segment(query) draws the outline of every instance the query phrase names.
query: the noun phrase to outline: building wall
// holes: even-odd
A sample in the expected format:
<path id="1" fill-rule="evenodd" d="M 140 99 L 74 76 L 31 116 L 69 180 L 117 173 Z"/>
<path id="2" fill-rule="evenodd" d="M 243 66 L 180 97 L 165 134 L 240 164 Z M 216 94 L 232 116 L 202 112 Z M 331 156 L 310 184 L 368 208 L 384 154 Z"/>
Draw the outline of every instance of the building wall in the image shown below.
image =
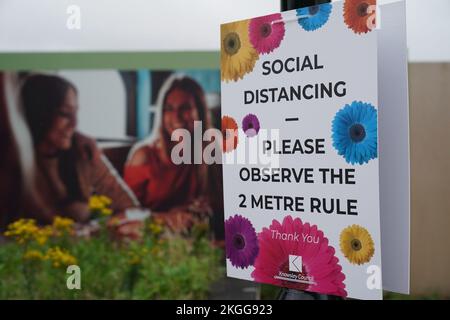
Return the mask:
<path id="1" fill-rule="evenodd" d="M 411 286 L 413 294 L 424 293 L 428 294 L 439 293 L 450 297 L 450 63 L 413 63 L 409 67 L 411 156 L 411 252 L 412 256 L 411 269 Z"/>

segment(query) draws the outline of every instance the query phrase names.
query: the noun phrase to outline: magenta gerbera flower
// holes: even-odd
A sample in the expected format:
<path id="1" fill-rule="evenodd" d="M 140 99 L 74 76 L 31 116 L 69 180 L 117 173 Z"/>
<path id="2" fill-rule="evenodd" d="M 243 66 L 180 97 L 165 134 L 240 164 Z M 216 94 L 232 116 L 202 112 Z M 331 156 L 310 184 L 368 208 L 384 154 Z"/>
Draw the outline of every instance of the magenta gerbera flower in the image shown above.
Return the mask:
<path id="1" fill-rule="evenodd" d="M 253 226 L 249 220 L 239 215 L 231 217 L 225 221 L 226 256 L 230 261 L 233 266 L 243 269 L 254 264 L 256 257 L 258 254 L 258 242 L 256 232 Z"/>
<path id="2" fill-rule="evenodd" d="M 255 269 L 251 275 L 256 281 L 299 290 L 303 290 L 326 294 L 341 296 L 347 296 L 344 281 L 345 277 L 335 255 L 335 249 L 328 244 L 328 240 L 316 225 L 305 224 L 298 218 L 294 219 L 290 216 L 286 216 L 281 224 L 275 219 L 269 228 L 264 228 L 258 235 L 260 252 L 254 264 Z"/>
<path id="3" fill-rule="evenodd" d="M 253 137 L 257 135 L 260 129 L 260 124 L 258 119 L 256 115 L 252 114 L 247 114 L 249 115 L 245 116 L 242 122 L 242 127 L 244 132 L 247 136 L 248 137 Z"/>
<path id="4" fill-rule="evenodd" d="M 285 28 L 284 23 L 282 20 L 282 15 L 279 13 L 251 19 L 249 26 L 249 35 L 250 41 L 254 47 L 258 52 L 262 54 L 266 54 L 271 52 L 275 49 L 278 48 L 285 35 Z"/>

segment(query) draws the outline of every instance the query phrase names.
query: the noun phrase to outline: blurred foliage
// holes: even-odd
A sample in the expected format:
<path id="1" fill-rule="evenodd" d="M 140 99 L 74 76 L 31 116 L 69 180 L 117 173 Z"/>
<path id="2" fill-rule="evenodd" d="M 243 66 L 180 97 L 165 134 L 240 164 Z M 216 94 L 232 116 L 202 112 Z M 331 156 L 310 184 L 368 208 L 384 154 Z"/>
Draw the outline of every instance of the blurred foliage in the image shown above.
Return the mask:
<path id="1" fill-rule="evenodd" d="M 173 234 L 157 221 L 152 220 L 145 222 L 143 235 L 140 240 L 128 241 L 119 241 L 110 236 L 105 216 L 96 235 L 91 237 L 76 237 L 72 221 L 64 218 L 56 218 L 52 226 L 40 227 L 32 220 L 18 220 L 4 233 L 8 241 L 0 247 L 0 299 L 200 299 L 207 298 L 211 284 L 223 275 L 222 257 L 223 251 L 213 246 L 209 240 L 205 230 L 195 232 L 189 236 Z M 67 265 L 77 264 L 81 270 L 81 290 L 68 290 L 66 282 L 70 274 L 66 273 Z"/>

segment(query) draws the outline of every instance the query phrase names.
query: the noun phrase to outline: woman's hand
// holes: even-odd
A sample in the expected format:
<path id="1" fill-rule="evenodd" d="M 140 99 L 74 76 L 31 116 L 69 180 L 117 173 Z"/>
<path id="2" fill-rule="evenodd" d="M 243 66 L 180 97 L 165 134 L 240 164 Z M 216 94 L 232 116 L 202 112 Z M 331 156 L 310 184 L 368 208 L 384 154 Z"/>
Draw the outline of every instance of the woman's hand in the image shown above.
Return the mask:
<path id="1" fill-rule="evenodd" d="M 116 239 L 121 240 L 129 241 L 130 240 L 134 241 L 142 239 L 144 234 L 144 229 L 145 225 L 144 221 L 136 220 L 131 220 L 127 219 L 125 213 L 123 213 L 112 216 L 108 222 L 108 227 Z"/>
<path id="2" fill-rule="evenodd" d="M 173 232 L 179 234 L 188 231 L 194 225 L 195 221 L 193 214 L 189 212 L 184 210 L 180 210 L 180 208 L 175 208 L 168 212 L 163 212 L 153 213 L 154 217 L 163 221 L 164 225 L 165 225 Z"/>
<path id="3" fill-rule="evenodd" d="M 212 210 L 210 206 L 208 201 L 204 198 L 198 198 L 188 204 L 175 207 L 166 212 L 153 213 L 154 217 L 162 219 L 169 229 L 176 233 L 183 233 L 187 232 L 192 229 L 194 225 L 204 222 L 212 215 Z"/>
<path id="4" fill-rule="evenodd" d="M 212 209 L 208 200 L 204 197 L 200 197 L 195 199 L 187 206 L 187 210 L 196 216 L 200 218 L 202 218 L 211 217 L 213 213 Z"/>

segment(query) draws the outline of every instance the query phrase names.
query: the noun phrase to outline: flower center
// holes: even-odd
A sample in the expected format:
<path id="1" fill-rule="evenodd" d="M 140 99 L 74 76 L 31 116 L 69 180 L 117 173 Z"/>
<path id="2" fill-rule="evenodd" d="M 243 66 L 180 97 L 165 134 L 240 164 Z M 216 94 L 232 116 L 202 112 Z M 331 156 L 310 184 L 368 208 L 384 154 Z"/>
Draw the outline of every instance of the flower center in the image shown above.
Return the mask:
<path id="1" fill-rule="evenodd" d="M 366 2 L 364 2 L 357 6 L 357 12 L 358 16 L 363 17 L 367 15 L 368 14 L 368 10 L 369 6 Z"/>
<path id="2" fill-rule="evenodd" d="M 260 29 L 261 35 L 264 38 L 268 37 L 268 35 L 269 37 L 272 31 L 272 28 L 270 24 L 268 23 L 266 23 L 262 25 Z"/>
<path id="3" fill-rule="evenodd" d="M 233 245 L 236 249 L 241 250 L 245 247 L 245 238 L 240 234 L 235 234 L 233 238 Z"/>
<path id="4" fill-rule="evenodd" d="M 228 34 L 227 35 L 224 40 L 224 44 L 225 52 L 232 56 L 238 52 L 241 46 L 241 44 L 239 36 L 236 32 L 232 32 Z"/>
<path id="5" fill-rule="evenodd" d="M 351 246 L 354 251 L 358 251 L 362 249 L 362 245 L 360 241 L 361 240 L 355 239 L 354 238 L 351 242 Z"/>
<path id="6" fill-rule="evenodd" d="M 354 142 L 358 143 L 362 141 L 363 141 L 366 136 L 366 132 L 364 127 L 360 124 L 356 123 L 358 124 L 354 124 L 350 127 L 349 132 L 350 137 Z"/>
<path id="7" fill-rule="evenodd" d="M 310 15 L 314 15 L 318 13 L 319 11 L 319 6 L 317 5 L 313 6 L 312 5 L 309 9 L 309 13 Z"/>

